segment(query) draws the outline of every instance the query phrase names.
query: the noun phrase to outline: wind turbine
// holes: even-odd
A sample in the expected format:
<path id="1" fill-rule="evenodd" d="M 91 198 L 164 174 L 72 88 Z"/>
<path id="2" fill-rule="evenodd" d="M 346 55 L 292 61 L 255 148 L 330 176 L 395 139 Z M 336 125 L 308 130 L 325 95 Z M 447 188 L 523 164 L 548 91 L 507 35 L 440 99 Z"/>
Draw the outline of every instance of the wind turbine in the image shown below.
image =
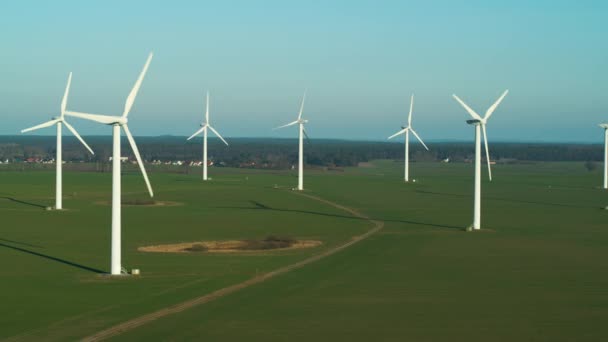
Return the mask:
<path id="1" fill-rule="evenodd" d="M 413 128 L 411 124 L 412 118 L 414 100 L 414 96 L 412 93 L 411 97 L 410 108 L 408 119 L 408 123 L 406 127 L 402 126 L 402 130 L 399 131 L 388 138 L 391 139 L 401 134 L 405 134 L 405 182 L 409 182 L 409 136 L 410 130 L 428 152 L 428 148 Z"/>
<path id="2" fill-rule="evenodd" d="M 153 197 L 153 192 L 149 181 L 138 149 L 134 139 L 127 125 L 128 120 L 128 116 L 153 56 L 151 52 L 142 70 L 126 101 L 122 116 L 113 116 L 93 114 L 71 111 L 66 111 L 65 114 L 71 116 L 80 118 L 112 126 L 113 142 L 112 171 L 112 226 L 111 249 L 111 275 L 120 275 L 122 270 L 121 263 L 121 147 L 120 140 L 122 127 L 134 153 L 151 197 Z"/>
<path id="3" fill-rule="evenodd" d="M 207 129 L 209 129 L 218 137 L 228 146 L 228 144 L 220 134 L 210 125 L 209 114 L 209 92 L 207 92 L 206 97 L 206 101 L 205 122 L 201 123 L 201 128 L 186 140 L 190 140 L 202 132 L 203 134 L 203 138 L 204 142 L 203 147 L 203 180 L 208 180 L 207 173 L 207 138 L 208 134 Z"/>
<path id="4" fill-rule="evenodd" d="M 62 204 L 62 125 L 65 125 L 79 140 L 91 154 L 95 154 L 73 127 L 65 120 L 65 115 L 72 75 L 70 71 L 63 99 L 62 97 L 60 117 L 56 117 L 49 121 L 39 125 L 22 130 L 21 133 L 24 133 L 56 125 L 56 130 L 57 134 L 56 141 L 56 198 L 55 209 L 59 210 L 63 209 Z"/>
<path id="5" fill-rule="evenodd" d="M 486 112 L 483 118 L 474 111 L 457 96 L 453 95 L 454 99 L 460 103 L 473 119 L 466 122 L 469 124 L 475 126 L 475 174 L 474 197 L 474 218 L 472 227 L 475 231 L 480 229 L 481 203 L 481 142 L 480 131 L 484 132 L 483 133 L 488 171 L 490 181 L 492 180 L 490 158 L 487 139 L 486 126 L 488 120 L 501 102 L 508 93 L 507 89 L 500 97 Z"/>
<path id="6" fill-rule="evenodd" d="M 605 130 L 605 141 L 604 160 L 604 182 L 603 187 L 604 189 L 608 189 L 608 123 L 598 125 Z"/>
<path id="7" fill-rule="evenodd" d="M 304 125 L 309 121 L 302 118 L 303 110 L 306 97 L 306 91 L 303 96 L 300 109 L 297 120 L 294 121 L 282 126 L 276 128 L 274 129 L 278 129 L 298 124 L 299 126 L 299 146 L 298 169 L 298 185 L 297 190 L 302 191 L 303 189 L 303 139 L 305 135 L 308 140 L 308 136 L 305 130 Z"/>

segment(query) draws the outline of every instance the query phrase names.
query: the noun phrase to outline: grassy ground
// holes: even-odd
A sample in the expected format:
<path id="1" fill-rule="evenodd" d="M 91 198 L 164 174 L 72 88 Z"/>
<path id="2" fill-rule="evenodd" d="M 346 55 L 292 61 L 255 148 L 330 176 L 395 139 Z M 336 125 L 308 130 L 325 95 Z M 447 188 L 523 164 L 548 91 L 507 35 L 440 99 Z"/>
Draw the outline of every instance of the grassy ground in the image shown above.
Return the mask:
<path id="1" fill-rule="evenodd" d="M 116 339 L 235 340 L 272 341 L 287 340 L 475 341 L 502 340 L 598 341 L 607 338 L 608 298 L 608 211 L 602 210 L 608 203 L 608 193 L 597 188 L 601 181 L 600 172 L 587 172 L 581 163 L 550 163 L 496 166 L 492 183 L 483 180 L 482 232 L 466 233 L 461 230 L 472 222 L 472 167 L 465 164 L 412 164 L 411 174 L 418 182 L 407 185 L 401 182 L 402 164 L 378 160 L 373 167 L 348 169 L 343 173 L 308 173 L 305 186 L 314 194 L 354 208 L 386 223 L 385 229 L 368 240 L 331 257 L 218 300 L 157 321 L 121 335 Z M 151 255 L 135 252 L 138 245 L 209 239 L 260 238 L 273 233 L 327 241 L 323 249 L 369 229 L 369 224 L 330 207 L 273 187 L 295 184 L 294 176 L 284 173 L 262 173 L 244 174 L 237 170 L 223 170 L 213 183 L 201 184 L 195 176 L 151 175 L 160 200 L 180 202 L 185 205 L 162 208 L 124 208 L 125 265 L 141 268 L 145 275 L 139 279 L 112 280 L 80 266 L 106 271 L 109 263 L 109 207 L 93 203 L 109 199 L 109 175 L 66 174 L 66 195 L 78 191 L 65 205 L 73 209 L 64 213 L 46 212 L 33 206 L 9 200 L 0 201 L 0 211 L 4 219 L 0 263 L 6 271 L 0 279 L 2 293 L 10 293 L 3 302 L 0 337 L 31 332 L 26 338 L 54 337 L 58 339 L 74 339 L 142 313 L 206 293 L 318 252 L 313 250 L 254 256 Z M 11 180 L 2 195 L 34 204 L 52 205 L 52 173 L 1 173 L 2 178 Z M 125 176 L 125 190 L 135 197 L 144 196 L 144 186 L 135 173 Z M 30 253 L 34 252 L 78 264 L 74 265 Z"/>
<path id="2" fill-rule="evenodd" d="M 32 172 L 28 173 L 1 173 L 2 179 L 6 182 L 0 197 L 0 213 L 3 221 L 0 239 L 0 267 L 5 270 L 0 276 L 0 290 L 3 294 L 3 313 L 0 318 L 0 338 L 17 335 L 33 340 L 41 338 L 67 340 L 74 339 L 137 315 L 149 312 L 249 278 L 320 252 L 368 229 L 368 224 L 345 218 L 346 213 L 282 189 L 274 189 L 274 183 L 289 185 L 294 179 L 289 175 L 260 175 L 246 176 L 236 173 L 203 184 L 197 176 L 155 174 L 151 176 L 158 201 L 174 202 L 179 205 L 163 207 L 147 207 L 127 206 L 123 208 L 123 265 L 129 268 L 141 268 L 142 277 L 126 279 L 111 279 L 103 275 L 109 268 L 110 222 L 109 192 L 111 179 L 109 174 L 69 173 L 65 175 L 66 212 L 45 211 L 43 207 L 53 205 L 53 173 Z M 206 240 L 241 239 L 260 239 L 270 235 L 322 240 L 325 245 L 310 250 L 276 251 L 256 255 L 162 254 L 136 252 L 138 246 Z M 146 199 L 145 186 L 137 173 L 123 176 L 125 198 Z"/>

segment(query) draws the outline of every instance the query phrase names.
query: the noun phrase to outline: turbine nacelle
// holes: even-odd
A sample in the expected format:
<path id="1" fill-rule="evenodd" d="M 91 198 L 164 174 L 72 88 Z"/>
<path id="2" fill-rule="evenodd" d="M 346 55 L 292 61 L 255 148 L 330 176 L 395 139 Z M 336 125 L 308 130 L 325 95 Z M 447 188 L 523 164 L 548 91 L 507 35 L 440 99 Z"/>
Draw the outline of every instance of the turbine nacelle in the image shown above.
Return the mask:
<path id="1" fill-rule="evenodd" d="M 71 84 L 72 74 L 70 71 L 64 94 L 61 104 L 61 112 L 60 116 L 53 117 L 50 121 L 28 128 L 22 130 L 21 133 L 24 133 L 52 126 L 60 123 L 64 125 L 83 145 L 91 154 L 94 154 L 93 150 L 90 147 L 82 138 L 78 133 L 73 126 L 72 126 L 65 120 L 64 115 L 66 111 L 67 101 L 69 94 L 70 86 Z M 60 137 L 57 138 L 60 139 Z"/>
<path id="2" fill-rule="evenodd" d="M 599 124 L 599 127 L 606 129 L 608 129 L 608 123 L 602 123 L 604 124 Z"/>
<path id="3" fill-rule="evenodd" d="M 489 179 L 492 180 L 491 166 L 490 157 L 487 138 L 486 125 L 488 120 L 509 91 L 507 89 L 487 110 L 484 116 L 482 117 L 472 109 L 463 101 L 459 97 L 454 94 L 453 97 L 469 114 L 473 118 L 466 121 L 469 124 L 475 126 L 481 126 L 485 148 Z"/>
<path id="4" fill-rule="evenodd" d="M 133 106 L 135 100 L 144 78 L 153 56 L 150 52 L 143 69 L 140 73 L 138 78 L 127 98 L 125 104 L 125 108 L 122 116 L 117 116 L 94 114 L 65 110 L 65 100 L 62 104 L 62 114 L 87 120 L 92 121 L 106 125 L 116 126 L 120 126 L 124 132 L 135 156 L 149 193 L 151 198 L 154 196 L 153 191 L 137 146 L 133 137 L 127 125 L 128 121 L 127 117 Z M 119 131 L 114 131 L 113 134 L 119 133 Z"/>
<path id="5" fill-rule="evenodd" d="M 413 110 L 414 96 L 412 93 L 411 97 L 410 106 L 408 117 L 408 122 L 407 126 L 401 126 L 401 130 L 400 130 L 394 134 L 387 138 L 389 139 L 389 140 L 395 137 L 405 133 L 407 132 L 411 132 L 414 136 L 423 146 L 426 150 L 429 150 L 425 143 L 424 143 L 420 137 L 412 127 L 412 118 Z"/>
<path id="6" fill-rule="evenodd" d="M 210 125 L 209 120 L 210 122 L 209 115 L 209 109 L 210 97 L 209 92 L 207 92 L 206 97 L 206 102 L 205 119 L 206 121 L 201 123 L 200 126 L 201 128 L 191 135 L 187 140 L 191 140 L 192 139 L 201 133 L 203 133 L 206 129 L 210 129 L 223 143 L 227 146 L 229 145 L 225 139 L 220 135 L 218 131 L 214 129 L 214 127 Z M 206 141 L 205 139 L 205 143 L 206 145 Z"/>

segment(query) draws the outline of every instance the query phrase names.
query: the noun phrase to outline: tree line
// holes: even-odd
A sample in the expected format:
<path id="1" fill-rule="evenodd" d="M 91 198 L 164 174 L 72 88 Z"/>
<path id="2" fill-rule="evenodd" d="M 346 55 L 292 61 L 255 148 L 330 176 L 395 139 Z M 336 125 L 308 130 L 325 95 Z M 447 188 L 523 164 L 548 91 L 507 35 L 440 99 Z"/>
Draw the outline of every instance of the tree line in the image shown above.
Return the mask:
<path id="1" fill-rule="evenodd" d="M 297 163 L 297 139 L 239 138 L 230 139 L 230 146 L 226 146 L 217 139 L 212 137 L 209 141 L 209 159 L 213 161 L 215 166 L 279 169 L 290 168 Z M 323 167 L 341 167 L 352 166 L 375 159 L 404 159 L 404 147 L 402 143 L 369 141 L 353 141 L 322 139 L 316 139 L 305 144 L 305 160 L 307 165 Z M 598 162 L 603 161 L 603 145 L 596 144 L 534 143 L 493 143 L 491 147 L 491 159 L 498 162 L 539 161 L 585 161 Z M 200 161 L 202 157 L 202 144 L 200 140 L 186 142 L 185 137 L 169 136 L 141 137 L 136 138 L 143 159 L 148 162 L 157 161 L 164 163 L 172 161 Z M 18 163 L 34 160 L 52 160 L 55 155 L 55 136 L 1 136 L 0 141 L 0 161 L 5 162 Z M 80 162 L 107 165 L 112 152 L 111 136 L 93 136 L 85 138 L 95 151 L 95 155 L 90 155 L 73 136 L 65 136 L 63 142 L 63 161 L 76 163 Z M 474 155 L 474 147 L 472 142 L 438 142 L 429 144 L 430 152 L 415 144 L 411 144 L 411 161 L 440 161 L 448 159 L 452 162 L 464 162 L 472 159 Z M 122 155 L 133 158 L 127 139 L 123 139 Z"/>

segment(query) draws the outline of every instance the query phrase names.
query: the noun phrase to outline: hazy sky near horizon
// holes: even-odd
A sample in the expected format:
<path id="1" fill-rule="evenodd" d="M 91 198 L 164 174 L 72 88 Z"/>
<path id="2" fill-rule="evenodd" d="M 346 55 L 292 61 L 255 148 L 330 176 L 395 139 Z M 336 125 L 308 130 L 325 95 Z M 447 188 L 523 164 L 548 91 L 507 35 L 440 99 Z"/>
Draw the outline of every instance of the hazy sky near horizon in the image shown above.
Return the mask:
<path id="1" fill-rule="evenodd" d="M 566 141 L 599 142 L 604 138 L 597 123 L 608 121 L 608 47 L 605 42 L 608 31 L 608 2 L 604 1 L 321 1 L 23 1 L 0 2 L 0 113 L 4 118 L 0 134 L 11 135 L 57 115 L 69 71 L 74 73 L 68 109 L 103 114 L 119 114 L 149 51 L 156 53 L 130 116 L 130 130 L 136 135 L 191 135 L 202 121 L 205 90 L 211 90 L 211 123 L 226 137 L 296 137 L 295 127 L 272 132 L 271 128 L 295 120 L 304 88 L 309 90 L 304 116 L 311 121 L 307 128 L 311 137 L 376 140 L 384 140 L 405 122 L 411 93 L 415 93 L 414 127 L 425 140 L 473 140 L 473 129 L 465 124 L 468 114 L 450 97 L 454 92 L 481 114 L 506 88 L 511 91 L 488 124 L 489 141 Z M 110 135 L 111 128 L 75 119 L 69 120 L 84 135 Z M 50 127 L 35 134 L 54 135 Z"/>

